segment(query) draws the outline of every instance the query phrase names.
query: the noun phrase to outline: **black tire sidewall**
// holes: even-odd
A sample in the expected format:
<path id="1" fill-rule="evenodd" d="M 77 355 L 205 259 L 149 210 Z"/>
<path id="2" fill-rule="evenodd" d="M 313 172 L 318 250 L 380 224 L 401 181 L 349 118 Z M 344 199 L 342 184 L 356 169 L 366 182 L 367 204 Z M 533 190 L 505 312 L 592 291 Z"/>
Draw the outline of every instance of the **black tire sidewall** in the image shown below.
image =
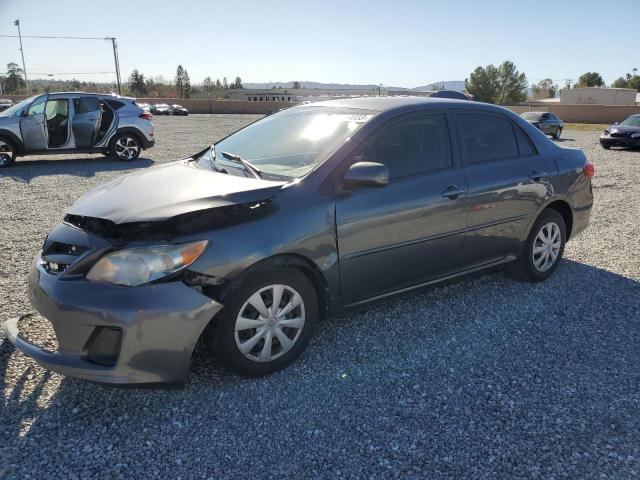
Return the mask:
<path id="1" fill-rule="evenodd" d="M 524 275 L 529 280 L 535 282 L 543 281 L 549 278 L 556 270 L 559 266 L 563 257 L 564 250 L 566 242 L 566 226 L 563 217 L 555 210 L 548 209 L 542 212 L 534 224 L 527 239 L 524 249 L 521 255 L 520 261 Z M 533 263 L 532 252 L 535 240 L 542 226 L 550 222 L 554 222 L 559 226 L 561 234 L 561 245 L 558 257 L 552 267 L 545 272 L 541 272 L 536 269 Z"/>
<path id="2" fill-rule="evenodd" d="M 254 377 L 268 375 L 284 368 L 294 361 L 302 352 L 312 336 L 318 316 L 318 305 L 317 294 L 312 282 L 299 269 L 284 267 L 276 270 L 254 276 L 242 282 L 239 288 L 226 298 L 224 309 L 211 321 L 215 323 L 208 330 L 210 338 L 207 343 L 222 365 L 234 372 L 242 375 Z M 268 363 L 255 362 L 244 357 L 237 347 L 234 336 L 235 322 L 240 309 L 251 295 L 262 288 L 273 284 L 282 284 L 292 287 L 302 296 L 305 310 L 305 324 L 299 338 L 291 349 L 282 356 Z"/>
<path id="3" fill-rule="evenodd" d="M 13 166 L 15 162 L 17 155 L 17 148 L 15 144 L 10 140 L 6 138 L 2 137 L 0 137 L 0 139 L 10 145 L 12 149 L 12 156 L 9 160 L 9 161 L 3 164 L 0 164 L 0 168 L 7 168 Z"/>
<path id="4" fill-rule="evenodd" d="M 137 159 L 142 151 L 142 143 L 137 135 L 130 133 L 126 132 L 122 132 L 116 134 L 109 143 L 109 150 L 108 155 L 120 161 L 125 162 L 129 162 Z M 124 137 L 133 138 L 138 144 L 139 148 L 137 154 L 133 157 L 129 159 L 118 156 L 115 150 L 115 145 L 117 141 Z"/>

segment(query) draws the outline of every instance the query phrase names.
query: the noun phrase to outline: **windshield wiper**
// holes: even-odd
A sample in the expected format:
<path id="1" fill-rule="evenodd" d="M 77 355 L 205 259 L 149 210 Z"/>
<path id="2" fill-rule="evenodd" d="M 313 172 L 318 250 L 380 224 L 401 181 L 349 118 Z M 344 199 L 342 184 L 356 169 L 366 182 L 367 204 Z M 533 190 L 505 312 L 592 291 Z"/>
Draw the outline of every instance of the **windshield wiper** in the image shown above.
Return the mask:
<path id="1" fill-rule="evenodd" d="M 250 172 L 255 178 L 262 179 L 262 172 L 249 162 L 242 159 L 239 155 L 227 152 L 221 152 L 221 154 L 224 158 L 240 163 L 244 167 L 246 171 Z"/>
<path id="2" fill-rule="evenodd" d="M 210 163 L 212 169 L 216 172 L 227 174 L 229 172 L 225 169 L 216 165 L 216 160 L 215 146 L 212 144 L 210 148 L 210 155 L 209 159 Z"/>

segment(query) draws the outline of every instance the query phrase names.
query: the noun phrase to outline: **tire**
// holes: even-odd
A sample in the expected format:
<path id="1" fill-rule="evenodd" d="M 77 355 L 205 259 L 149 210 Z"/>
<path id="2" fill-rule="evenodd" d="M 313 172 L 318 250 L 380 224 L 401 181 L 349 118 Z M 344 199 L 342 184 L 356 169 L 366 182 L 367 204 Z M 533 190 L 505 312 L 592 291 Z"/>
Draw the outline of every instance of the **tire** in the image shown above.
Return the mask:
<path id="1" fill-rule="evenodd" d="M 13 143 L 4 137 L 0 137 L 0 168 L 6 168 L 11 166 L 14 164 L 17 154 L 17 149 Z"/>
<path id="2" fill-rule="evenodd" d="M 609 145 L 602 144 L 602 147 L 606 150 L 608 150 L 612 147 Z"/>
<path id="3" fill-rule="evenodd" d="M 562 130 L 561 128 L 557 128 L 554 133 L 553 136 L 554 139 L 559 139 L 561 135 Z"/>
<path id="4" fill-rule="evenodd" d="M 514 272 L 518 278 L 533 282 L 540 282 L 549 278 L 559 266 L 564 251 L 566 240 L 566 227 L 563 217 L 556 210 L 546 209 L 540 215 L 534 224 L 527 239 L 520 256 L 514 266 Z M 544 240 L 545 236 L 551 238 L 550 246 Z M 554 241 L 555 235 L 559 235 L 558 239 Z M 544 247 L 548 250 L 539 250 Z M 534 248 L 539 251 L 534 253 Z"/>
<path id="5" fill-rule="evenodd" d="M 120 161 L 126 161 L 124 162 L 132 161 L 138 158 L 142 150 L 142 145 L 138 137 L 134 134 L 127 132 L 120 132 L 113 137 L 109 143 L 109 156 L 110 156 Z"/>
<path id="6" fill-rule="evenodd" d="M 295 268 L 286 267 L 257 275 L 243 282 L 239 288 L 225 300 L 225 307 L 212 321 L 212 325 L 205 333 L 208 337 L 205 344 L 209 346 L 221 364 L 229 370 L 248 377 L 257 377 L 271 374 L 289 365 L 301 354 L 313 334 L 318 314 L 318 303 L 316 291 L 309 278 Z M 272 306 L 273 298 L 281 288 L 279 311 L 290 310 L 282 315 L 273 315 Z M 269 340 L 271 349 L 267 352 L 266 345 Z M 254 304 L 262 310 L 265 315 L 261 315 Z"/>

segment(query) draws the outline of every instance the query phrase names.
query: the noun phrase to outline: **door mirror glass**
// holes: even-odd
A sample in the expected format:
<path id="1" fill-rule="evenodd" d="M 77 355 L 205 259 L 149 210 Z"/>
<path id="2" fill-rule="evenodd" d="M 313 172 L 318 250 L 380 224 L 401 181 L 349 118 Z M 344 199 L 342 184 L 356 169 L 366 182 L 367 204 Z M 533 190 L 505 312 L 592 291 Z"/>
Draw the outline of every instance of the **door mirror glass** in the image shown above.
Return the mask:
<path id="1" fill-rule="evenodd" d="M 344 179 L 344 185 L 351 188 L 364 187 L 381 187 L 388 184 L 389 176 L 389 172 L 387 166 L 383 164 L 374 162 L 357 162 L 350 167 L 345 174 Z"/>

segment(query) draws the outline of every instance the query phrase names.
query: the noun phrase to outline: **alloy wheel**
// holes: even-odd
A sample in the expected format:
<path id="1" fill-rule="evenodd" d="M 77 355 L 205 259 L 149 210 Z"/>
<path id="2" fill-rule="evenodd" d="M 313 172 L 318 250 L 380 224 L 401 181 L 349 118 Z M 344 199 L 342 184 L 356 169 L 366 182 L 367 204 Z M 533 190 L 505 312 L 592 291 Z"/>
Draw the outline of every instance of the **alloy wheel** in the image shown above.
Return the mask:
<path id="1" fill-rule="evenodd" d="M 3 165 L 8 165 L 11 161 L 13 157 L 13 150 L 12 146 L 8 143 L 0 139 L 0 165 L 5 166 Z"/>
<path id="2" fill-rule="evenodd" d="M 257 362 L 269 362 L 280 357 L 289 351 L 299 339 L 305 324 L 305 307 L 303 299 L 299 293 L 289 285 L 275 284 L 262 288 L 249 297 L 240 309 L 235 322 L 234 336 L 237 348 L 245 358 Z"/>
<path id="3" fill-rule="evenodd" d="M 555 222 L 548 222 L 541 227 L 537 235 L 533 244 L 532 257 L 534 268 L 540 272 L 544 272 L 548 270 L 554 265 L 558 258 L 562 244 L 562 240 L 560 228 Z"/>
<path id="4" fill-rule="evenodd" d="M 118 156 L 123 159 L 131 159 L 136 158 L 140 151 L 140 146 L 137 140 L 131 137 L 124 136 L 118 139 L 115 144 L 115 151 Z"/>

